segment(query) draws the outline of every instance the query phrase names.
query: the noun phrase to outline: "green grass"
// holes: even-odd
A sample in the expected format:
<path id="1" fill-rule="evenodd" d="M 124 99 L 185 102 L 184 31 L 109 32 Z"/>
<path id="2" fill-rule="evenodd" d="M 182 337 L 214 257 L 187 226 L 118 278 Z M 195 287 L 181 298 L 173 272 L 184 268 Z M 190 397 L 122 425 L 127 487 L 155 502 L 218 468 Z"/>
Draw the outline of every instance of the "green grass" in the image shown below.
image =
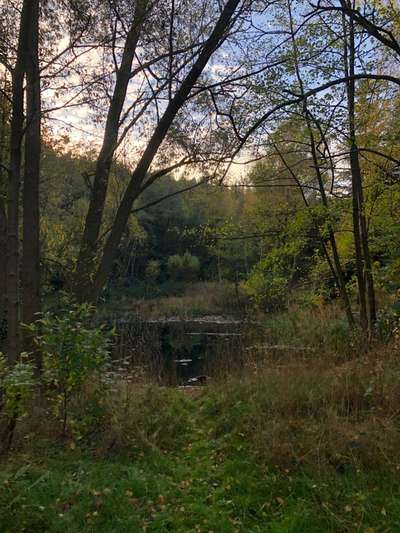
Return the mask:
<path id="1" fill-rule="evenodd" d="M 319 471 L 315 468 L 285 468 L 263 463 L 252 453 L 249 438 L 231 427 L 221 431 L 221 416 L 212 409 L 213 395 L 173 400 L 173 409 L 181 402 L 184 420 L 179 438 L 173 446 L 166 446 L 159 450 L 135 446 L 124 456 L 96 457 L 95 450 L 73 450 L 53 444 L 40 443 L 27 454 L 14 455 L 0 466 L 0 532 L 92 532 L 100 533 L 148 531 L 153 532 L 285 532 L 362 532 L 369 533 L 400 531 L 400 471 L 387 467 L 365 469 L 353 467 L 342 473 L 332 468 Z"/>

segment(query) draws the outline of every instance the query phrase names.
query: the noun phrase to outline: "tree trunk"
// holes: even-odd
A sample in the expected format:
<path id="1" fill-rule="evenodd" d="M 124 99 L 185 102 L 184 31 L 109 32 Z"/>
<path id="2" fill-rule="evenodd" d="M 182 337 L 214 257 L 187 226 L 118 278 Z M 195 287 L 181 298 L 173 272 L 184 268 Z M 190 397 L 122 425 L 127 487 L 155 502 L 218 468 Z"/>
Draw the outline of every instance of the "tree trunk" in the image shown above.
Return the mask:
<path id="1" fill-rule="evenodd" d="M 355 66 L 354 22 L 350 18 L 348 40 L 345 44 L 345 53 L 346 75 L 351 76 L 346 85 L 347 91 L 347 99 L 350 147 L 350 163 L 352 182 L 353 210 L 353 226 L 356 256 L 357 275 L 360 305 L 360 320 L 362 328 L 370 337 L 376 317 L 375 296 L 371 262 L 365 218 L 361 168 L 359 162 L 359 154 L 356 137 L 355 114 L 355 82 L 354 78 Z"/>
<path id="2" fill-rule="evenodd" d="M 37 318 L 37 314 L 41 310 L 40 287 L 40 235 L 39 191 L 40 173 L 41 133 L 40 74 L 39 69 L 39 0 L 31 0 L 30 18 L 29 45 L 26 50 L 25 66 L 26 70 L 26 121 L 24 175 L 23 194 L 23 243 L 22 266 L 22 282 L 23 300 L 22 315 L 24 324 L 32 324 Z M 30 352 L 35 350 L 28 332 L 24 337 L 24 349 Z M 40 371 L 41 363 L 39 353 L 35 353 L 36 365 Z"/>
<path id="3" fill-rule="evenodd" d="M 6 317 L 6 305 L 7 301 L 6 294 L 7 281 L 6 276 L 6 256 L 5 252 L 7 248 L 7 218 L 4 199 L 0 196 L 0 249 L 2 252 L 0 258 L 0 341 L 2 336 L 2 325 Z"/>
<path id="4" fill-rule="evenodd" d="M 173 121 L 189 95 L 191 90 L 201 74 L 212 55 L 222 42 L 226 31 L 241 0 L 228 0 L 214 28 L 206 42 L 196 61 L 192 67 L 173 98 L 169 101 L 168 105 L 155 130 L 137 166 L 132 175 L 129 183 L 117 212 L 115 220 L 109 236 L 107 240 L 91 293 L 92 299 L 97 299 L 110 274 L 114 258 L 130 215 L 133 203 L 142 191 L 142 183 L 151 164 Z"/>
<path id="5" fill-rule="evenodd" d="M 96 163 L 95 172 L 90 202 L 85 222 L 85 226 L 78 259 L 74 283 L 76 296 L 81 300 L 89 298 L 91 283 L 91 276 L 93 272 L 95 259 L 97 254 L 99 236 L 103 215 L 108 186 L 110 170 L 117 144 L 121 116 L 131 75 L 131 69 L 146 12 L 147 1 L 143 0 L 137 2 L 133 23 L 127 36 L 120 66 L 116 75 L 116 82 L 107 117 L 102 146 Z"/>
<path id="6" fill-rule="evenodd" d="M 30 2 L 25 0 L 22 7 L 18 43 L 16 63 L 12 73 L 12 109 L 10 139 L 10 153 L 8 193 L 7 232 L 7 350 L 9 363 L 14 364 L 20 352 L 20 311 L 19 276 L 19 209 L 21 170 L 21 147 L 23 135 L 24 117 L 24 91 L 23 86 L 25 53 L 28 46 L 28 37 L 31 13 L 30 12 Z"/>
<path id="7" fill-rule="evenodd" d="M 5 200 L 6 196 L 7 168 L 8 163 L 6 155 L 7 149 L 7 126 L 9 118 L 9 111 L 8 102 L 4 96 L 0 95 L 1 107 L 0 130 L 0 251 L 1 249 L 0 258 L 0 342 L 3 338 L 3 325 L 6 319 L 6 308 L 7 304 L 6 291 L 7 283 L 6 274 L 7 256 L 6 252 L 7 248 L 7 217 Z M 4 76 L 4 85 L 3 87 L 5 94 L 7 89 L 6 84 L 6 79 Z"/>
<path id="8" fill-rule="evenodd" d="M 342 298 L 348 322 L 350 327 L 353 328 L 355 324 L 344 276 L 336 241 L 336 238 L 334 230 L 330 221 L 328 219 L 328 229 L 329 241 L 331 246 L 333 259 L 336 275 L 336 280 L 341 298 Z M 305 109 L 307 125 L 311 145 L 312 157 L 322 201 L 325 208 L 329 208 L 328 200 L 326 194 L 318 159 L 315 140 L 307 108 L 305 102 Z"/>
<path id="9" fill-rule="evenodd" d="M 345 308 L 346 316 L 350 327 L 354 329 L 355 323 L 348 292 L 346 286 L 343 270 L 337 246 L 335 233 L 331 223 L 328 219 L 328 233 L 333 259 L 333 265 L 325 244 L 321 238 L 321 240 L 324 252 L 329 266 L 332 272 Z M 311 153 L 319 190 L 323 206 L 328 209 L 329 204 L 324 185 L 323 177 L 321 172 L 312 123 L 312 117 L 307 104 L 307 99 L 303 99 L 303 110 L 310 142 Z M 290 0 L 288 2 L 288 8 L 290 20 L 290 28 L 296 74 L 299 84 L 302 96 L 304 96 L 304 87 L 299 65 L 298 56 L 298 51 L 293 23 L 291 5 Z M 303 200 L 308 204 L 303 194 Z"/>

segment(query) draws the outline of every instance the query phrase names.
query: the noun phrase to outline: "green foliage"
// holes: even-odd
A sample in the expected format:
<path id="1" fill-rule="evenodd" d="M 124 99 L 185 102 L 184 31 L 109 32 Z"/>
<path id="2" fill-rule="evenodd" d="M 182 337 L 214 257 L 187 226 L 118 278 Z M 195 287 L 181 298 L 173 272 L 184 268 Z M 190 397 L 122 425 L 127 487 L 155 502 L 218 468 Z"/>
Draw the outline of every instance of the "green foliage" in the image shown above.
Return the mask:
<path id="1" fill-rule="evenodd" d="M 266 311 L 275 311 L 283 308 L 286 303 L 286 297 L 288 285 L 288 279 L 280 273 L 281 267 L 281 262 L 279 257 L 275 254 L 271 254 L 259 262 L 252 271 L 244 286 L 248 294 L 259 308 Z"/>
<path id="2" fill-rule="evenodd" d="M 377 317 L 377 320 L 375 325 L 378 336 L 381 340 L 386 342 L 393 338 L 399 339 L 400 335 L 400 299 L 392 305 L 379 310 Z"/>
<path id="3" fill-rule="evenodd" d="M 185 252 L 182 256 L 178 255 L 170 256 L 167 262 L 167 267 L 169 275 L 173 280 L 188 281 L 195 281 L 198 277 L 200 269 L 200 263 L 199 259 L 195 256 L 191 255 L 189 252 Z"/>
<path id="4" fill-rule="evenodd" d="M 43 358 L 43 379 L 54 402 L 56 416 L 62 421 L 64 434 L 67 428 L 67 419 L 69 415 L 70 403 L 84 387 L 90 384 L 92 388 L 96 382 L 104 380 L 110 361 L 111 333 L 105 331 L 102 326 L 97 327 L 92 324 L 94 308 L 88 304 L 74 304 L 65 308 L 56 314 L 49 312 L 29 328 L 34 336 Z"/>
<path id="5" fill-rule="evenodd" d="M 256 268 L 252 273 L 244 286 L 248 294 L 258 307 L 266 311 L 275 311 L 281 309 L 285 306 L 285 299 L 287 287 L 287 280 L 283 277 L 274 275 L 274 273 L 263 270 L 265 269 Z"/>
<path id="6" fill-rule="evenodd" d="M 0 353 L 0 413 L 10 417 L 20 418 L 28 415 L 27 406 L 27 402 L 33 395 L 37 381 L 35 377 L 33 363 L 28 360 L 28 354 L 22 353 L 19 360 L 12 367 L 8 364 L 5 356 Z"/>
<path id="7" fill-rule="evenodd" d="M 161 265 L 159 261 L 155 260 L 149 260 L 146 266 L 145 271 L 145 276 L 147 280 L 155 282 L 157 281 L 160 275 L 161 269 Z"/>

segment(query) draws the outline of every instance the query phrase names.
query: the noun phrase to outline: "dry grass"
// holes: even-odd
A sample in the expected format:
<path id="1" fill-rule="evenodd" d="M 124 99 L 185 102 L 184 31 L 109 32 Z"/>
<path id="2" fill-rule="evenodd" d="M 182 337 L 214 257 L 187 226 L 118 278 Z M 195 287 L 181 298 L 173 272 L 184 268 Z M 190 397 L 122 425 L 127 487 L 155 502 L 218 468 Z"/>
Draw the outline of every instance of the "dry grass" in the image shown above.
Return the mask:
<path id="1" fill-rule="evenodd" d="M 347 359 L 319 349 L 313 352 L 289 352 L 285 354 L 269 354 L 248 356 L 235 371 L 231 368 L 229 373 L 222 372 L 197 394 L 187 395 L 178 389 L 124 381 L 98 398 L 92 391 L 85 391 L 78 400 L 71 416 L 75 421 L 71 427 L 70 440 L 91 448 L 101 455 L 126 450 L 146 448 L 175 451 L 187 440 L 194 427 L 204 427 L 216 438 L 244 438 L 249 447 L 262 462 L 290 469 L 309 465 L 322 470 L 331 466 L 340 472 L 349 468 L 389 465 L 395 468 L 400 467 L 398 452 L 400 445 L 400 353 L 398 344 L 393 343 L 373 349 L 367 354 L 356 353 Z M 20 438 L 14 443 L 21 448 L 29 447 L 41 436 L 50 439 L 57 435 L 57 426 L 46 403 L 35 404 L 28 418 L 18 426 Z"/>
<path id="2" fill-rule="evenodd" d="M 232 380 L 226 384 L 222 394 L 220 385 L 211 394 L 210 408 L 217 413 L 221 421 L 216 431 L 231 431 L 245 434 L 258 455 L 269 463 L 287 467 L 311 464 L 324 469 L 328 464 L 340 470 L 352 465 L 399 464 L 398 451 L 400 444 L 400 364 L 398 348 L 393 345 L 345 363 L 337 364 L 334 359 L 324 356 L 293 359 L 283 364 L 266 360 L 260 365 L 249 364 L 249 369 L 242 381 Z"/>
<path id="3" fill-rule="evenodd" d="M 241 289 L 239 294 L 235 291 L 235 287 L 231 284 L 226 282 L 222 283 L 208 282 L 196 282 L 198 283 L 187 284 L 182 295 L 176 296 L 168 296 L 149 299 L 135 299 L 127 298 L 118 302 L 119 310 L 128 311 L 143 318 L 155 318 L 177 316 L 185 319 L 200 316 L 217 314 L 230 315 L 243 311 L 244 306 L 248 303 L 245 295 Z"/>

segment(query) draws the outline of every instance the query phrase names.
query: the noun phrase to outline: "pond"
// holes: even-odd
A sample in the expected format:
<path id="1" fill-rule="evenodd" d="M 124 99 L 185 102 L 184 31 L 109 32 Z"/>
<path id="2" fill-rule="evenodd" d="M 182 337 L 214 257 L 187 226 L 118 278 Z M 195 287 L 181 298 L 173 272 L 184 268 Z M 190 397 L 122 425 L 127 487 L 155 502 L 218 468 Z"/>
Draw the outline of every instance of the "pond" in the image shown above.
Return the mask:
<path id="1" fill-rule="evenodd" d="M 219 316 L 209 316 L 199 318 L 183 319 L 178 317 L 143 320 L 136 317 L 115 320 L 114 324 L 117 332 L 117 340 L 113 356 L 118 359 L 129 360 L 133 366 L 142 368 L 148 376 L 161 384 L 186 386 L 206 384 L 210 376 L 240 370 L 245 352 L 250 337 L 254 340 L 255 324 Z"/>

